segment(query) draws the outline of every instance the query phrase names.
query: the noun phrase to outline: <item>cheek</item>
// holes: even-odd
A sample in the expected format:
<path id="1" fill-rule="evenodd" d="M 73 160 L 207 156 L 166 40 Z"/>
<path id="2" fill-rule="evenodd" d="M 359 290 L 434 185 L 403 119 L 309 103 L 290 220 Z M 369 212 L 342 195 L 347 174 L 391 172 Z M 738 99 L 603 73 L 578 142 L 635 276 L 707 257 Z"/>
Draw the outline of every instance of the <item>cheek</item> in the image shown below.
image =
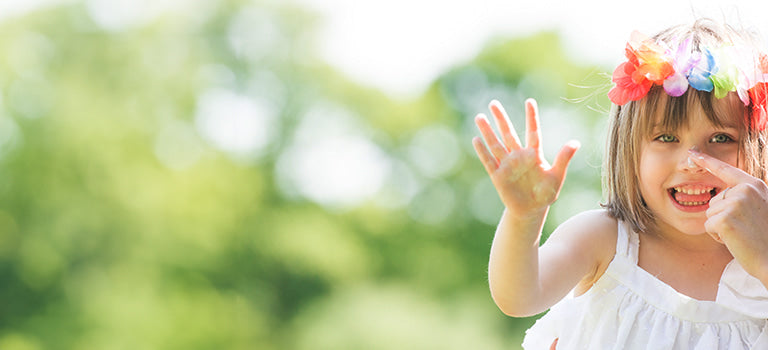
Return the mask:
<path id="1" fill-rule="evenodd" d="M 738 146 L 735 145 L 730 147 L 711 147 L 705 151 L 707 154 L 719 160 L 727 163 L 734 166 L 740 165 L 744 163 L 743 155 L 741 158 L 740 156 Z"/>
<path id="2" fill-rule="evenodd" d="M 645 193 L 646 188 L 651 187 L 655 187 L 656 183 L 663 177 L 659 174 L 666 166 L 665 161 L 669 161 L 669 157 L 659 157 L 659 154 L 652 152 L 643 152 L 639 160 L 637 172 L 638 182 L 642 193 Z"/>
<path id="3" fill-rule="evenodd" d="M 659 152 L 649 151 L 642 153 L 639 162 L 639 173 L 641 174 L 645 173 L 648 174 L 652 174 L 658 172 L 663 168 L 668 167 L 674 164 L 673 157 L 672 155 L 666 152 Z"/>

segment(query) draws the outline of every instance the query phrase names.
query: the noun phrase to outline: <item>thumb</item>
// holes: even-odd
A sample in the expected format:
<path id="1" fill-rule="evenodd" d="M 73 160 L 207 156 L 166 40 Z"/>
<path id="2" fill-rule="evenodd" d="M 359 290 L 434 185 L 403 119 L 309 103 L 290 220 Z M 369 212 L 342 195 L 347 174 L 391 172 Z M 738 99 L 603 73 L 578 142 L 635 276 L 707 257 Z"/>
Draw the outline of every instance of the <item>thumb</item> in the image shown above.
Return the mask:
<path id="1" fill-rule="evenodd" d="M 561 184 L 564 179 L 566 171 L 569 164 L 575 153 L 581 146 L 580 142 L 575 140 L 571 140 L 564 145 L 559 152 L 556 157 L 552 166 L 552 169 L 561 181 Z"/>

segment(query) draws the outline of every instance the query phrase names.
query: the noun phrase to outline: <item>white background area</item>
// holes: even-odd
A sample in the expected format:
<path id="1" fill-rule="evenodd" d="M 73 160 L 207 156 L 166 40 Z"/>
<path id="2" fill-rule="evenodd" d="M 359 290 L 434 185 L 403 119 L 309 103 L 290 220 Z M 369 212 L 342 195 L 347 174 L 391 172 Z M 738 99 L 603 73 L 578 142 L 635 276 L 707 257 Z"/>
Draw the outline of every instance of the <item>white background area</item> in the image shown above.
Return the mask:
<path id="1" fill-rule="evenodd" d="M 680 1 L 660 0 L 626 1 L 591 0 L 574 1 L 566 0 L 522 1 L 506 0 L 443 1 L 437 0 L 390 0 L 385 2 L 360 0 L 293 0 L 321 14 L 324 19 L 319 29 L 319 49 L 324 59 L 357 81 L 370 86 L 378 87 L 395 96 L 411 97 L 417 95 L 436 77 L 450 67 L 473 58 L 490 38 L 527 36 L 543 30 L 556 30 L 561 33 L 568 53 L 579 62 L 604 66 L 609 71 L 623 59 L 623 49 L 631 31 L 635 29 L 650 34 L 671 25 L 685 23 L 699 17 L 707 17 L 758 30 L 764 37 L 768 32 L 768 1 L 749 0 L 730 3 L 725 1 Z"/>
<path id="2" fill-rule="evenodd" d="M 545 0 L 533 1 L 499 0 L 448 1 L 436 0 L 286 0 L 317 14 L 321 17 L 316 34 L 317 49 L 324 60 L 363 85 L 379 88 L 396 97 L 415 97 L 441 73 L 452 66 L 472 59 L 492 37 L 514 37 L 530 35 L 543 30 L 558 30 L 563 37 L 567 52 L 579 62 L 604 66 L 609 70 L 622 59 L 624 44 L 633 29 L 650 34 L 670 25 L 688 22 L 697 17 L 708 17 L 727 20 L 729 24 L 756 29 L 765 37 L 768 32 L 768 0 L 744 0 L 736 2 L 705 0 L 690 1 L 664 0 L 625 1 L 597 0 Z M 145 12 L 181 11 L 185 12 L 206 11 L 215 0 L 84 0 L 87 6 L 100 12 L 113 10 L 115 16 L 136 15 Z M 19 15 L 43 6 L 76 0 L 1 0 L 0 5 L 0 19 Z M 255 5 L 270 3 L 265 0 L 254 0 Z"/>

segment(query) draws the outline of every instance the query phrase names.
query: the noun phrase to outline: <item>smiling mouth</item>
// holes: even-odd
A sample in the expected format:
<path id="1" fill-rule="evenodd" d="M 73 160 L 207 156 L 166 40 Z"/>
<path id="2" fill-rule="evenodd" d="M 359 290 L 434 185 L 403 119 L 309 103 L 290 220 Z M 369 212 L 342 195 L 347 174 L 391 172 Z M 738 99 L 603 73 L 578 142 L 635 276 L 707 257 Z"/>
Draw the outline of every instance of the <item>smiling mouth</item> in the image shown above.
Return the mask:
<path id="1" fill-rule="evenodd" d="M 688 206 L 693 207 L 708 204 L 712 197 L 721 191 L 714 187 L 700 187 L 696 188 L 682 187 L 674 187 L 667 190 L 670 194 L 670 195 L 675 202 L 682 206 Z"/>

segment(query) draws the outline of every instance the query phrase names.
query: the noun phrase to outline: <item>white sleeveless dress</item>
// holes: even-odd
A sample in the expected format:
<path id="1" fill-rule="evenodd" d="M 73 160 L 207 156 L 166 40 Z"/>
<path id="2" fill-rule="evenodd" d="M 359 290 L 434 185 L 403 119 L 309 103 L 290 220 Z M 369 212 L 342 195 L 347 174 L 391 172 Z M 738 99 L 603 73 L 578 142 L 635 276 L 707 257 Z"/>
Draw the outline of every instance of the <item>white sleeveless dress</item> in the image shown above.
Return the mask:
<path id="1" fill-rule="evenodd" d="M 585 349 L 658 350 L 679 350 L 702 349 L 713 350 L 768 349 L 768 290 L 755 278 L 747 274 L 735 260 L 729 263 L 720 280 L 716 301 L 700 301 L 682 294 L 637 266 L 639 242 L 638 234 L 619 221 L 616 254 L 601 278 L 585 293 L 577 297 L 567 297 L 555 305 L 526 332 L 523 347 L 527 350 L 549 350 L 554 340 L 558 338 L 557 350 Z"/>

